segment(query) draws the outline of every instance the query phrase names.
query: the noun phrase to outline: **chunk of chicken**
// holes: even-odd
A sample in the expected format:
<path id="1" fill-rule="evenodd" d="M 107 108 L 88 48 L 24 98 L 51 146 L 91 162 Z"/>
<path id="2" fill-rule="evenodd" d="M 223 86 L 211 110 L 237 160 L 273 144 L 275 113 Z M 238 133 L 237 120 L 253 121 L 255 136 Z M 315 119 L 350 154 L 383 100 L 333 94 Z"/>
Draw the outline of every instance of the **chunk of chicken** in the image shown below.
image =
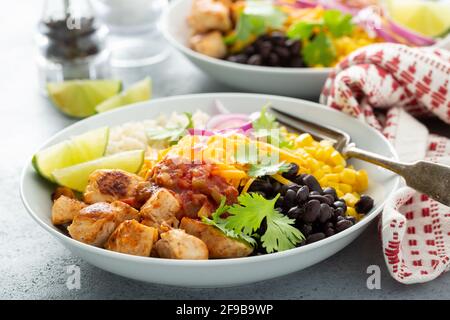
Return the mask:
<path id="1" fill-rule="evenodd" d="M 79 241 L 96 246 L 102 247 L 119 224 L 126 220 L 139 219 L 139 212 L 135 209 L 126 204 L 118 201 L 112 203 L 98 202 L 82 209 L 75 216 L 72 223 L 68 228 L 68 231 L 71 237 Z"/>
<path id="2" fill-rule="evenodd" d="M 59 225 L 68 223 L 72 222 L 75 215 L 79 213 L 82 209 L 86 207 L 86 204 L 80 201 L 68 197 L 61 194 L 54 202 L 52 208 L 52 223 L 55 225 Z"/>
<path id="3" fill-rule="evenodd" d="M 223 232 L 213 226 L 204 223 L 200 221 L 184 217 L 181 221 L 180 228 L 186 231 L 187 233 L 199 238 L 207 245 L 210 258 L 231 258 L 244 257 L 250 255 L 254 249 L 250 245 L 241 241 L 227 237 Z"/>
<path id="4" fill-rule="evenodd" d="M 188 23 L 195 33 L 204 33 L 212 30 L 216 30 L 224 32 L 229 31 L 232 27 L 232 22 L 230 16 L 230 10 L 229 6 L 220 1 L 210 0 L 194 0 L 192 7 L 191 14 L 188 18 Z"/>
<path id="5" fill-rule="evenodd" d="M 143 181 L 142 178 L 134 174 L 129 173 L 125 171 L 116 169 L 103 169 L 94 171 L 89 177 L 88 185 L 84 194 L 84 198 L 85 202 L 90 204 L 98 202 L 112 202 L 118 200 L 126 200 L 134 197 L 139 183 Z"/>
<path id="6" fill-rule="evenodd" d="M 213 31 L 205 34 L 198 34 L 193 36 L 190 40 L 190 44 L 193 50 L 211 57 L 218 58 L 222 58 L 226 56 L 227 50 L 222 37 L 221 33 L 217 31 Z"/>
<path id="7" fill-rule="evenodd" d="M 142 219 L 142 223 L 149 226 L 161 229 L 161 226 L 167 226 L 177 228 L 179 224 L 179 222 L 176 215 L 181 208 L 180 202 L 176 197 L 173 192 L 165 188 L 161 188 L 156 190 L 153 194 L 141 208 L 140 212 Z"/>
<path id="8" fill-rule="evenodd" d="M 184 231 L 179 229 L 172 229 L 172 230 L 162 233 L 161 238 L 155 245 L 155 247 L 157 254 L 160 258 L 179 259 L 186 259 L 195 260 L 208 259 L 208 249 L 205 243 L 198 238 L 188 234 Z"/>
<path id="9" fill-rule="evenodd" d="M 158 238 L 158 231 L 154 228 L 146 226 L 134 220 L 128 220 L 121 223 L 110 236 L 105 246 L 105 248 L 109 250 L 128 254 L 149 257 L 154 243 Z"/>

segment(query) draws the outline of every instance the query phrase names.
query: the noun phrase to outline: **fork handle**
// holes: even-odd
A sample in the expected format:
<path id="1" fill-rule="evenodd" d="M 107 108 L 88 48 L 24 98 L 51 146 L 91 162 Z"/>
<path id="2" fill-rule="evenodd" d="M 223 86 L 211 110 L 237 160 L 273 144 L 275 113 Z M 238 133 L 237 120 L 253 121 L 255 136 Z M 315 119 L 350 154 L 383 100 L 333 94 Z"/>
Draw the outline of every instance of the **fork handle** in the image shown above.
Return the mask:
<path id="1" fill-rule="evenodd" d="M 450 166 L 426 161 L 418 161 L 414 163 L 408 163 L 398 162 L 371 152 L 354 147 L 349 147 L 344 153 L 346 157 L 355 158 L 377 165 L 394 172 L 401 176 L 405 179 L 407 185 L 445 205 L 450 206 Z"/>

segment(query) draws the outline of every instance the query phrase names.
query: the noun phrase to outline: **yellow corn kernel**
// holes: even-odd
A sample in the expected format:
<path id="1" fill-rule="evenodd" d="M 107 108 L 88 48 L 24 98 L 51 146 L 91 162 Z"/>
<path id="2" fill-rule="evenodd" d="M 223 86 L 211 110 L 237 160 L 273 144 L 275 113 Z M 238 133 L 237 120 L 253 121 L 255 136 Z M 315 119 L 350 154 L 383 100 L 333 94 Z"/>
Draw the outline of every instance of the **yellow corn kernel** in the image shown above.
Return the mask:
<path id="1" fill-rule="evenodd" d="M 315 156 L 317 151 L 318 150 L 314 147 L 310 146 L 306 146 L 302 148 L 306 151 L 307 151 L 308 155 L 313 156 Z"/>
<path id="2" fill-rule="evenodd" d="M 368 175 L 366 171 L 362 169 L 356 172 L 356 181 L 355 188 L 356 186 L 356 191 L 361 192 L 365 191 L 368 187 Z"/>
<path id="3" fill-rule="evenodd" d="M 325 176 L 327 177 L 328 181 L 336 182 L 336 183 L 340 181 L 340 177 L 339 174 L 335 173 L 331 173 L 333 174 L 326 174 Z"/>
<path id="4" fill-rule="evenodd" d="M 319 180 L 324 177 L 324 172 L 320 169 L 317 170 L 313 172 L 313 176 L 318 180 Z"/>
<path id="5" fill-rule="evenodd" d="M 343 192 L 344 194 L 349 193 L 353 192 L 352 191 L 352 187 L 350 185 L 343 183 L 339 183 L 339 190 Z"/>
<path id="6" fill-rule="evenodd" d="M 331 146 L 325 146 L 323 149 L 325 160 L 327 160 L 331 157 L 332 153 L 336 150 Z"/>
<path id="7" fill-rule="evenodd" d="M 343 165 L 338 165 L 336 166 L 335 166 L 332 168 L 332 172 L 335 173 L 341 173 L 339 172 L 343 171 L 344 167 Z"/>
<path id="8" fill-rule="evenodd" d="M 296 140 L 296 145 L 300 147 L 302 147 L 310 145 L 314 140 L 311 135 L 307 133 L 302 133 L 304 134 L 299 135 Z"/>
<path id="9" fill-rule="evenodd" d="M 322 149 L 318 149 L 315 154 L 315 158 L 318 160 L 326 160 L 324 153 L 324 150 Z"/>
<path id="10" fill-rule="evenodd" d="M 322 140 L 318 143 L 323 147 L 332 147 L 333 143 L 332 141 L 328 140 Z"/>
<path id="11" fill-rule="evenodd" d="M 320 167 L 320 165 L 318 161 L 313 158 L 311 158 L 307 160 L 308 165 L 310 168 L 312 172 L 313 172 L 319 169 Z"/>
<path id="12" fill-rule="evenodd" d="M 355 205 L 355 204 L 360 200 L 351 193 L 346 193 L 342 198 L 344 199 L 347 205 L 347 206 L 354 207 Z"/>
<path id="13" fill-rule="evenodd" d="M 322 186 L 320 187 L 324 187 L 329 186 L 328 179 L 325 177 L 321 177 L 323 178 L 319 179 L 319 184 Z"/>
<path id="14" fill-rule="evenodd" d="M 354 217 L 359 220 L 359 215 L 353 207 L 347 207 L 346 215 L 349 216 Z"/>
<path id="15" fill-rule="evenodd" d="M 346 164 L 344 159 L 340 153 L 338 151 L 334 150 L 331 155 L 330 158 L 331 163 L 333 163 L 335 165 L 340 165 L 345 166 L 345 164 Z"/>
<path id="16" fill-rule="evenodd" d="M 354 170 L 353 169 L 345 168 L 340 174 L 340 181 L 347 184 L 353 185 L 356 181 L 356 174 Z"/>
<path id="17" fill-rule="evenodd" d="M 335 187 L 338 198 L 342 198 L 344 195 L 344 194 L 339 188 L 338 186 L 337 190 Z"/>
<path id="18" fill-rule="evenodd" d="M 332 172 L 332 168 L 328 165 L 324 165 L 322 168 L 322 171 L 326 174 L 328 174 Z"/>
<path id="19" fill-rule="evenodd" d="M 325 179 L 327 179 L 328 180 L 327 182 L 327 186 L 334 188 L 336 191 L 337 192 L 339 188 L 339 184 L 335 182 L 331 181 L 329 181 L 327 177 L 326 176 L 320 180 Z"/>

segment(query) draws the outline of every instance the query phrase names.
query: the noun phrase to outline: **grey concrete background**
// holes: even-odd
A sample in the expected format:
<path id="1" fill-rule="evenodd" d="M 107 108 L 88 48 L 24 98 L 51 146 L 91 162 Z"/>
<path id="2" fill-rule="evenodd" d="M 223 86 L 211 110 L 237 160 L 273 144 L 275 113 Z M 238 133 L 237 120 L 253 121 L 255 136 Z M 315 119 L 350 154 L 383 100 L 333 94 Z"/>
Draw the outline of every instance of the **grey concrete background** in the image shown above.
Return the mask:
<path id="1" fill-rule="evenodd" d="M 75 257 L 36 224 L 28 215 L 19 198 L 19 177 L 22 168 L 39 145 L 50 136 L 74 122 L 57 111 L 38 93 L 33 51 L 33 32 L 42 5 L 41 1 L 8 1 L 8 8 L 0 11 L 0 137 L 1 144 L 0 169 L 0 298 L 7 299 L 199 299 L 207 298 L 220 299 L 405 299 L 450 299 L 450 275 L 446 274 L 434 281 L 426 284 L 406 286 L 395 282 L 389 275 L 385 266 L 375 224 L 353 243 L 339 253 L 320 264 L 284 277 L 241 287 L 213 289 L 191 289 L 161 286 L 138 282 L 117 276 L 94 267 Z M 156 69 L 130 71 L 122 76 L 132 82 L 148 73 L 153 78 L 155 95 L 159 97 L 187 93 L 222 91 L 231 91 L 216 83 L 198 71 L 179 55 L 173 54 L 166 64 Z M 81 290 L 68 290 L 65 284 L 67 278 L 66 267 L 75 264 L 81 268 Z M 366 270 L 369 265 L 378 265 L 381 269 L 381 290 L 369 290 L 366 286 L 367 275 Z"/>

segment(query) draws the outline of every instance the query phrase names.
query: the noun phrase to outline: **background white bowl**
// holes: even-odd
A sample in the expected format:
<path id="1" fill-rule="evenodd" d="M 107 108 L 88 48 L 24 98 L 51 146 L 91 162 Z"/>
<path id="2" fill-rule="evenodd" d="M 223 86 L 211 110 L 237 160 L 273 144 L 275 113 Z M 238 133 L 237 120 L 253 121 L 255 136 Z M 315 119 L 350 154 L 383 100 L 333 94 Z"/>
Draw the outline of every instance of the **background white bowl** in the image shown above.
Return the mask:
<path id="1" fill-rule="evenodd" d="M 140 257 L 122 254 L 98 248 L 76 241 L 65 235 L 51 223 L 51 196 L 54 186 L 42 179 L 33 169 L 30 161 L 23 171 L 21 179 L 21 196 L 25 206 L 33 218 L 45 229 L 76 255 L 98 267 L 120 275 L 139 280 L 155 283 L 184 286 L 212 287 L 244 284 L 280 276 L 308 267 L 330 256 L 346 246 L 360 234 L 381 210 L 385 200 L 397 187 L 398 177 L 381 168 L 358 161 L 352 161 L 356 167 L 367 169 L 370 179 L 370 185 L 367 193 L 375 199 L 375 207 L 362 221 L 338 234 L 315 243 L 283 252 L 260 256 L 223 260 L 187 261 Z M 79 122 L 61 131 L 45 143 L 42 148 L 49 146 L 75 135 L 97 127 L 118 125 L 128 121 L 138 121 L 155 117 L 161 113 L 193 111 L 198 109 L 212 113 L 214 100 L 219 99 L 231 112 L 250 113 L 257 111 L 268 102 L 281 109 L 297 114 L 310 121 L 320 121 L 323 125 L 333 126 L 349 133 L 359 147 L 396 159 L 395 152 L 389 143 L 380 133 L 363 123 L 344 114 L 315 103 L 289 98 L 274 96 L 232 93 L 218 93 L 181 96 L 159 99 L 143 103 L 94 116 Z"/>
<path id="2" fill-rule="evenodd" d="M 162 16 L 160 27 L 165 37 L 172 45 L 189 59 L 195 65 L 209 75 L 219 81 L 231 87 L 250 92 L 274 94 L 287 96 L 304 98 L 317 100 L 319 96 L 329 72 L 331 68 L 288 68 L 274 67 L 254 66 L 234 63 L 219 59 L 209 57 L 194 51 L 189 48 L 188 42 L 191 32 L 187 22 L 191 9 L 192 0 L 176 0 L 171 3 Z"/>

